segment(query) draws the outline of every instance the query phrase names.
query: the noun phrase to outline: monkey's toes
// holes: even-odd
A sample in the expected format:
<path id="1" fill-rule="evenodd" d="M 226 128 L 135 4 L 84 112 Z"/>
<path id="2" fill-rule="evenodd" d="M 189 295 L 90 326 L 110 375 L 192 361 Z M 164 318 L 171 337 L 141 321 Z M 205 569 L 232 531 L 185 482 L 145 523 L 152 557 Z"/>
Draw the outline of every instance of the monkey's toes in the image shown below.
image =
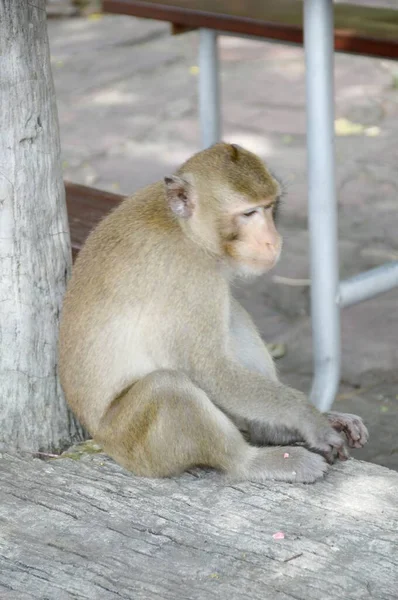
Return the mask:
<path id="1" fill-rule="evenodd" d="M 278 446 L 280 447 L 252 448 L 250 451 L 251 459 L 246 471 L 243 471 L 243 478 L 255 481 L 261 481 L 272 480 L 283 481 L 291 483 L 312 483 L 323 477 L 329 467 L 321 455 L 312 452 L 302 446 Z M 237 477 L 242 478 L 242 471 L 238 468 L 242 466 L 237 464 L 238 470 Z M 230 474 L 234 477 L 233 473 Z"/>
<path id="2" fill-rule="evenodd" d="M 286 448 L 289 452 L 289 458 L 286 459 L 286 463 L 291 469 L 292 477 L 291 482 L 312 483 L 319 479 L 323 478 L 328 468 L 328 466 L 324 459 L 321 455 L 314 453 L 302 447 L 295 447 L 293 448 Z"/>

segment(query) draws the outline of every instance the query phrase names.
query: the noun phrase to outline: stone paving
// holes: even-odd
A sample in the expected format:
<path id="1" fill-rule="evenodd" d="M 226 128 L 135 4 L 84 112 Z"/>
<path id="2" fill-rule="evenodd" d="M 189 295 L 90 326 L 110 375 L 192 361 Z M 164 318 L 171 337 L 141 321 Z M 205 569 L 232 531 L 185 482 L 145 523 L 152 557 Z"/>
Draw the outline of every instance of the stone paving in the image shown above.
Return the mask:
<path id="1" fill-rule="evenodd" d="M 65 179 L 127 194 L 172 172 L 178 164 L 201 147 L 197 116 L 197 32 L 171 37 L 168 24 L 120 16 L 99 17 L 52 20 L 48 22 L 60 121 Z M 265 340 L 286 343 L 287 353 L 278 363 L 282 379 L 308 392 L 312 370 L 308 255 L 304 64 L 302 48 L 223 35 L 220 40 L 223 117 L 223 139 L 243 145 L 259 154 L 282 180 L 288 192 L 281 216 L 281 229 L 285 238 L 283 257 L 273 273 L 247 286 L 237 285 L 236 293 L 253 316 Z M 335 61 L 336 101 L 336 145 L 341 278 L 398 258 L 398 64 L 391 61 L 338 54 Z M 341 388 L 334 408 L 362 414 L 372 433 L 368 447 L 354 455 L 398 470 L 398 289 L 367 302 L 342 311 L 343 363 Z"/>

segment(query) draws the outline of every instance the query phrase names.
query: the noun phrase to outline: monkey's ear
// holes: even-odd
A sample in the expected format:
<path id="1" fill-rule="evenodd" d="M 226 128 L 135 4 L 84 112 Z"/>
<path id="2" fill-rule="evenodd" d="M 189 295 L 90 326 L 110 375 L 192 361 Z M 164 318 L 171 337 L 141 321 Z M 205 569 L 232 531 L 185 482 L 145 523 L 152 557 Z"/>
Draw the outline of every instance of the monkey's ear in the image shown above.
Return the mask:
<path id="1" fill-rule="evenodd" d="M 240 146 L 239 146 L 236 144 L 230 144 L 229 148 L 230 150 L 230 157 L 233 162 L 237 162 L 239 158 L 239 154 Z"/>
<path id="2" fill-rule="evenodd" d="M 177 176 L 164 177 L 166 196 L 169 205 L 174 214 L 181 218 L 187 219 L 192 216 L 195 205 L 192 195 L 192 188 L 188 182 Z"/>

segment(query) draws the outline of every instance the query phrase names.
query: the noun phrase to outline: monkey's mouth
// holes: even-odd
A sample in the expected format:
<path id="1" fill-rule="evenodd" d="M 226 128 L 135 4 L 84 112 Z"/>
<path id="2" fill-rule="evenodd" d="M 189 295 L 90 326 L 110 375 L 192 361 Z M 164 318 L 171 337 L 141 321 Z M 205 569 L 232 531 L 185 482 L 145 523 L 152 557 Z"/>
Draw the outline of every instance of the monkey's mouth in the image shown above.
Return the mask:
<path id="1" fill-rule="evenodd" d="M 277 263 L 277 259 L 273 260 L 266 259 L 252 258 L 247 258 L 245 261 L 241 260 L 235 264 L 237 273 L 238 276 L 249 277 L 257 277 L 262 275 L 266 273 L 272 269 Z"/>
<path id="2" fill-rule="evenodd" d="M 266 261 L 262 260 L 256 260 L 254 259 L 248 263 L 248 266 L 262 273 L 264 273 L 270 271 L 276 265 L 277 261 L 277 260 Z"/>
<path id="3" fill-rule="evenodd" d="M 270 270 L 275 267 L 279 260 L 281 252 L 280 248 L 277 253 L 273 256 L 259 257 L 258 256 L 254 257 L 249 257 L 244 261 L 248 266 L 252 266 L 255 270 L 256 269 L 262 270 L 262 272 L 266 272 Z"/>

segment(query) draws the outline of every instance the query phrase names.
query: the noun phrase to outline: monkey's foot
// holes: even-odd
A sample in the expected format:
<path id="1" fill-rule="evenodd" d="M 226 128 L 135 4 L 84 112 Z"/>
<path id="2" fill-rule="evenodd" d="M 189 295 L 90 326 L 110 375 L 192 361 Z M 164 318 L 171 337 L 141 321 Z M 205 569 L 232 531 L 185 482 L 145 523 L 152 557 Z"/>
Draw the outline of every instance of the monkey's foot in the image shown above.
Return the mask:
<path id="1" fill-rule="evenodd" d="M 327 414 L 329 422 L 336 431 L 345 433 L 349 446 L 353 448 L 361 448 L 367 443 L 369 436 L 368 430 L 360 417 L 356 415 L 336 412 L 331 412 Z"/>
<path id="2" fill-rule="evenodd" d="M 253 448 L 253 453 L 249 464 L 242 475 L 249 480 L 256 481 L 276 480 L 294 483 L 312 483 L 323 477 L 327 470 L 327 464 L 322 456 L 312 452 L 303 447 L 297 446 L 292 447 L 291 446 L 281 447 Z"/>

